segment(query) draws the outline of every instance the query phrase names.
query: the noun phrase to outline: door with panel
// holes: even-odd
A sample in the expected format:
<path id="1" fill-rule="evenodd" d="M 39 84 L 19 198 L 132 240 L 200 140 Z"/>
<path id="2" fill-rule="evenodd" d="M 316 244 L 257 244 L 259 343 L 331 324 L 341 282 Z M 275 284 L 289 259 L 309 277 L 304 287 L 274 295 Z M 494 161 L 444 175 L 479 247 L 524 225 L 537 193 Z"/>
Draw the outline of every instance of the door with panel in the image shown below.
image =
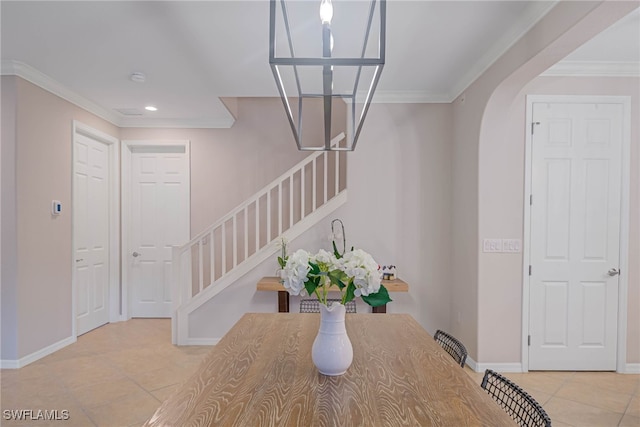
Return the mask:
<path id="1" fill-rule="evenodd" d="M 109 285 L 110 281 L 109 236 L 110 231 L 109 204 L 109 191 L 111 175 L 109 164 L 109 150 L 106 144 L 80 134 L 76 134 L 73 144 L 73 220 L 75 302 L 76 334 L 80 335 L 109 322 Z"/>
<path id="2" fill-rule="evenodd" d="M 623 111 L 623 104 L 590 102 L 533 102 L 531 234 L 530 247 L 530 320 L 529 370 L 616 370 L 621 211 Z"/>
<path id="3" fill-rule="evenodd" d="M 172 246 L 183 244 L 189 240 L 189 157 L 184 147 L 176 146 L 133 146 L 131 156 L 131 181 L 130 197 L 131 217 L 129 233 L 129 274 L 131 286 L 131 317 L 170 317 L 172 308 L 171 270 L 172 258 Z"/>

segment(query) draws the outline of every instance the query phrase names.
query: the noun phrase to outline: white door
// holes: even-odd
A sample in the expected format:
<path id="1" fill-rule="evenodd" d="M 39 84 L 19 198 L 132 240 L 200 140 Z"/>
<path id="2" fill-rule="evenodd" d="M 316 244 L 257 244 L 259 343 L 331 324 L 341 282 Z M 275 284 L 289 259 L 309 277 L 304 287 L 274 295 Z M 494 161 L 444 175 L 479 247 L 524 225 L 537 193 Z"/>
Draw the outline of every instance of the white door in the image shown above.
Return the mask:
<path id="1" fill-rule="evenodd" d="M 74 151 L 73 204 L 74 269 L 76 312 L 76 334 L 80 335 L 109 322 L 109 311 L 108 306 L 110 275 L 109 252 L 109 186 L 110 175 L 108 145 L 79 134 L 75 134 L 73 146 Z"/>
<path id="2" fill-rule="evenodd" d="M 616 370 L 618 277 L 620 249 L 621 156 L 623 129 L 623 104 L 605 103 L 533 103 L 534 133 L 532 137 L 532 186 L 530 260 L 530 329 L 529 370 Z"/>
<path id="3" fill-rule="evenodd" d="M 129 233 L 129 274 L 131 290 L 131 317 L 170 317 L 172 306 L 171 274 L 172 246 L 185 244 L 189 239 L 189 159 L 185 147 L 173 146 L 134 146 L 131 153 L 130 194 L 131 219 Z"/>

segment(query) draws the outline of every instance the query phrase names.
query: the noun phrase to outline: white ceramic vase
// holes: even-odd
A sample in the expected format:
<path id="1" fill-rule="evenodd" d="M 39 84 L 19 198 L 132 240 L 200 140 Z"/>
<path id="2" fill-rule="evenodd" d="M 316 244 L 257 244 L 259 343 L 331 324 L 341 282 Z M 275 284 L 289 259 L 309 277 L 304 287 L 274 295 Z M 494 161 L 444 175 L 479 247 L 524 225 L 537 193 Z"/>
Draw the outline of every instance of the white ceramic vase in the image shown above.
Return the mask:
<path id="1" fill-rule="evenodd" d="M 312 347 L 312 359 L 321 374 L 329 376 L 336 376 L 344 374 L 351 364 L 353 359 L 353 350 L 352 345 L 346 331 L 345 322 L 346 307 L 342 304 L 334 303 L 329 308 L 320 303 L 320 309 L 321 319 L 319 331 Z"/>

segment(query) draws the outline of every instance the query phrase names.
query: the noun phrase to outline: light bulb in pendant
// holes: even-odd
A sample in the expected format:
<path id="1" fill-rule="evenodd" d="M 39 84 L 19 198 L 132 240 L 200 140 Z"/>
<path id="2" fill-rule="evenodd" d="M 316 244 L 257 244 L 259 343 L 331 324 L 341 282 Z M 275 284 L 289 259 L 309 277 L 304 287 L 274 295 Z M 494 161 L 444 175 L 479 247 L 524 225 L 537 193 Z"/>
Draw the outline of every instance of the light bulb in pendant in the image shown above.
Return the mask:
<path id="1" fill-rule="evenodd" d="M 330 24 L 333 16 L 333 8 L 331 0 L 322 0 L 320 6 L 320 18 L 322 23 L 325 24 Z"/>

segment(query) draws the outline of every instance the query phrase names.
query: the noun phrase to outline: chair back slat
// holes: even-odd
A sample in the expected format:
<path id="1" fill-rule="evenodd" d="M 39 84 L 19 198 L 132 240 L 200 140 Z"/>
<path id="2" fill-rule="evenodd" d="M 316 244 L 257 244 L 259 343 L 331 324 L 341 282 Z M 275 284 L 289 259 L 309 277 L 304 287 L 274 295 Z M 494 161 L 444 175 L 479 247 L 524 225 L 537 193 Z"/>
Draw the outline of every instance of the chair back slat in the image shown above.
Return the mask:
<path id="1" fill-rule="evenodd" d="M 464 345 L 458 340 L 456 338 L 441 330 L 437 330 L 434 336 L 434 340 L 440 344 L 456 361 L 460 366 L 464 368 L 467 356 L 467 351 Z"/>
<path id="2" fill-rule="evenodd" d="M 481 386 L 520 426 L 543 427 L 551 427 L 551 420 L 540 404 L 520 387 L 502 375 L 487 368 Z"/>

